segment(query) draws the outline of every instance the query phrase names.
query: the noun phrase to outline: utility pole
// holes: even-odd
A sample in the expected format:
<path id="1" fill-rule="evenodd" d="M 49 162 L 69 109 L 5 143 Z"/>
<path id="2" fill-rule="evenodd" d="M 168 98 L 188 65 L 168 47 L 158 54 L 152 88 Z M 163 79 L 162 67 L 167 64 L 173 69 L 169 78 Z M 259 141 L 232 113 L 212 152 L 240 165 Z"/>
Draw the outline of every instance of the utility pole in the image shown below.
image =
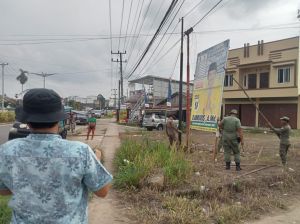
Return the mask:
<path id="1" fill-rule="evenodd" d="M 113 98 L 112 98 L 114 101 L 114 108 L 116 108 L 117 104 L 116 99 L 117 101 L 117 92 L 116 94 L 117 90 L 118 89 L 113 89 L 111 90 L 115 92 L 111 95 L 113 95 Z"/>
<path id="2" fill-rule="evenodd" d="M 32 74 L 37 75 L 43 77 L 43 88 L 47 87 L 46 86 L 46 77 L 48 77 L 57 74 L 55 73 L 50 73 L 52 74 L 45 73 L 41 72 L 43 73 L 29 73 Z"/>
<path id="3" fill-rule="evenodd" d="M 184 35 L 183 31 L 184 27 L 184 19 L 182 16 L 181 21 L 181 42 L 180 59 L 180 75 L 179 92 L 179 124 L 178 128 L 179 130 L 178 137 L 179 143 L 181 146 L 182 138 L 182 103 L 183 81 L 183 43 Z"/>
<path id="4" fill-rule="evenodd" d="M 4 89 L 4 69 L 6 65 L 7 67 L 8 63 L 2 63 L 0 64 L 2 67 L 2 111 L 4 111 L 4 100 L 5 96 Z"/>
<path id="5" fill-rule="evenodd" d="M 121 101 L 121 89 L 120 91 L 121 87 L 121 82 L 119 79 L 118 84 L 118 104 L 117 117 L 117 121 L 118 123 L 120 119 L 120 115 Z"/>
<path id="6" fill-rule="evenodd" d="M 126 54 L 126 50 L 125 52 L 121 52 L 119 51 L 117 52 L 111 52 L 112 55 L 117 55 L 120 57 L 116 60 L 115 61 L 112 57 L 112 62 L 115 62 L 120 63 L 120 80 L 121 94 L 120 92 L 121 96 L 121 100 L 123 104 L 123 95 L 124 97 L 123 92 L 123 63 L 125 63 L 128 61 L 126 60 L 123 61 L 123 54 Z"/>
<path id="7" fill-rule="evenodd" d="M 189 149 L 190 130 L 190 62 L 189 58 L 190 54 L 190 34 L 193 32 L 193 28 L 191 27 L 186 31 L 184 32 L 187 37 L 187 79 L 186 102 L 186 141 L 187 149 Z"/>

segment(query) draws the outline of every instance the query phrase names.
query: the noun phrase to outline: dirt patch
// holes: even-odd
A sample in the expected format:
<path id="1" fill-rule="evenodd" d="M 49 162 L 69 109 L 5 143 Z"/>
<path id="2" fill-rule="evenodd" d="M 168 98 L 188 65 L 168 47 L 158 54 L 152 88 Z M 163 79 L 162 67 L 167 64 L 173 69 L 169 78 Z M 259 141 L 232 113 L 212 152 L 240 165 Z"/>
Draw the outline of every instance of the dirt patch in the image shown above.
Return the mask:
<path id="1" fill-rule="evenodd" d="M 224 171 L 223 153 L 219 154 L 216 163 L 212 162 L 212 150 L 214 146 L 215 139 L 214 134 L 193 131 L 191 139 L 193 149 L 192 153 L 186 154 L 186 156 L 193 166 L 193 173 L 185 182 L 180 184 L 176 187 L 170 187 L 166 186 L 163 191 L 157 191 L 146 188 L 138 189 L 130 189 L 120 194 L 122 201 L 126 201 L 127 205 L 133 208 L 129 212 L 138 219 L 140 223 L 234 223 L 240 223 L 246 220 L 252 220 L 268 213 L 273 210 L 286 210 L 291 200 L 299 191 L 300 174 L 299 151 L 300 142 L 295 135 L 292 139 L 293 144 L 288 155 L 288 168 L 284 170 L 280 165 L 280 158 L 278 154 L 279 141 L 275 135 L 260 133 L 245 133 L 245 146 L 242 155 L 242 172 L 236 172 L 234 168 L 229 171 Z M 157 131 L 137 134 L 136 130 L 132 136 L 128 133 L 121 135 L 121 139 L 132 138 L 139 142 L 138 135 L 146 136 L 151 141 L 167 141 L 164 133 Z"/>

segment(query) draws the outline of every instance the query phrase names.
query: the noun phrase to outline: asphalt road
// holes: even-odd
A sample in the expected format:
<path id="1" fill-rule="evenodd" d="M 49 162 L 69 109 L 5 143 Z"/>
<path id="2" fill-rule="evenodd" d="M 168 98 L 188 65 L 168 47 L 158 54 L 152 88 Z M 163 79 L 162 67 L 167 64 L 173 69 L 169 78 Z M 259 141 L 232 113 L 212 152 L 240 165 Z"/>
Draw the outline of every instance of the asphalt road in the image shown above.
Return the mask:
<path id="1" fill-rule="evenodd" d="M 7 124 L 3 125 L 0 125 L 0 144 L 2 144 L 6 142 L 8 138 L 8 134 L 10 129 L 12 125 L 10 124 L 7 125 Z"/>

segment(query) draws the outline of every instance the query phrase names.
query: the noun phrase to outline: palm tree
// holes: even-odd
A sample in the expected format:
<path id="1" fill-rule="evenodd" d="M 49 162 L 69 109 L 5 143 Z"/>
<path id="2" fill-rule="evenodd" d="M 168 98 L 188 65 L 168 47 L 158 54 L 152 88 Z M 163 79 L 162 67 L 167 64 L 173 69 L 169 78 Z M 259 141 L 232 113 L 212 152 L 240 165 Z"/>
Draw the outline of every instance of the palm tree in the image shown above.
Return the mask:
<path id="1" fill-rule="evenodd" d="M 28 77 L 26 76 L 26 72 L 28 75 L 28 72 L 21 69 L 20 70 L 21 74 L 19 76 L 18 75 L 16 79 L 21 83 L 22 87 L 22 93 L 23 91 L 23 85 L 28 81 Z"/>

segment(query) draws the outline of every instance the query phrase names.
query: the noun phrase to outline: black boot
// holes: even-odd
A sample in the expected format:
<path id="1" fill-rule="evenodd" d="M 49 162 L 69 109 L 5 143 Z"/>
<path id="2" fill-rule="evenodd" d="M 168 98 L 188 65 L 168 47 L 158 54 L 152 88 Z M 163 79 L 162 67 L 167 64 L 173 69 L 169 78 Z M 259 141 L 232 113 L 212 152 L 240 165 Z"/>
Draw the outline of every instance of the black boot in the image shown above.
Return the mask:
<path id="1" fill-rule="evenodd" d="M 242 170 L 240 166 L 240 163 L 236 163 L 236 171 L 241 171 Z"/>
<path id="2" fill-rule="evenodd" d="M 226 162 L 226 170 L 230 170 L 231 166 L 231 162 Z"/>

